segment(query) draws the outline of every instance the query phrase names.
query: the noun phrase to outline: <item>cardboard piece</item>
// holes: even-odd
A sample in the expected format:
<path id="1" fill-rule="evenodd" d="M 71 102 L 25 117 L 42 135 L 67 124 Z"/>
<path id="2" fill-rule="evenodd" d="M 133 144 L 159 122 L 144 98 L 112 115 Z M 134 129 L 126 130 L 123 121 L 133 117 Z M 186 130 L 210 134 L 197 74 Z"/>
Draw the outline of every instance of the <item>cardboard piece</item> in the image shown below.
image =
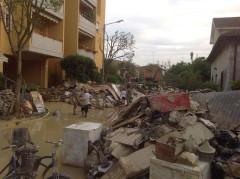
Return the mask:
<path id="1" fill-rule="evenodd" d="M 35 107 L 38 113 L 42 113 L 45 112 L 45 108 L 44 103 L 42 97 L 38 91 L 33 91 L 29 93 L 31 94 L 30 95 L 32 99 L 34 107 Z"/>

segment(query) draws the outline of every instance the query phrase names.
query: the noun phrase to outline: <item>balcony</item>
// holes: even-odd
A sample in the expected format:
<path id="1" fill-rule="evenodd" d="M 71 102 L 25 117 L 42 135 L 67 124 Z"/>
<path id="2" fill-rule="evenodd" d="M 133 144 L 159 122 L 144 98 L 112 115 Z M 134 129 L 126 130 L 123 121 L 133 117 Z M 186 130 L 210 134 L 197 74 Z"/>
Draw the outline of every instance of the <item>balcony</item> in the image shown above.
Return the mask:
<path id="1" fill-rule="evenodd" d="M 54 39 L 54 37 L 47 36 L 43 34 L 37 32 L 33 32 L 32 37 L 30 41 L 29 47 L 28 45 L 27 47 L 23 50 L 32 52 L 46 55 L 54 57 L 63 58 L 63 52 L 62 41 L 60 40 Z"/>
<path id="2" fill-rule="evenodd" d="M 96 31 L 96 27 L 95 23 L 91 22 L 90 20 L 83 16 L 84 15 L 79 14 L 79 27 L 80 31 L 84 33 L 84 34 L 89 36 L 93 38 L 94 36 L 95 38 Z"/>
<path id="3" fill-rule="evenodd" d="M 81 0 L 84 2 L 82 3 L 88 4 L 89 3 L 96 8 L 97 6 L 97 0 Z"/>
<path id="4" fill-rule="evenodd" d="M 83 56 L 88 57 L 94 60 L 95 55 L 94 54 L 92 51 L 89 51 L 89 52 L 83 49 L 78 49 L 78 54 Z"/>
<path id="5" fill-rule="evenodd" d="M 63 8 L 64 10 L 63 5 L 60 10 L 55 12 L 53 9 L 45 9 L 45 13 L 49 14 L 59 19 L 63 20 L 64 15 L 64 11 Z"/>

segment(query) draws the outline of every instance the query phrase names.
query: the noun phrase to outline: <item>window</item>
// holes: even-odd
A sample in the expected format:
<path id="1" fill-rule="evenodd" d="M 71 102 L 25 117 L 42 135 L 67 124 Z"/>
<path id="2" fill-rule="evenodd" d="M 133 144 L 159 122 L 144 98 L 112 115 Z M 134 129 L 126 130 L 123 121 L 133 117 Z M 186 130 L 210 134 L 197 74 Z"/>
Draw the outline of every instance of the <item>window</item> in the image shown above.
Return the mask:
<path id="1" fill-rule="evenodd" d="M 5 15 L 6 19 L 5 20 L 6 28 L 12 30 L 12 16 L 7 6 L 6 8 L 6 17 Z"/>

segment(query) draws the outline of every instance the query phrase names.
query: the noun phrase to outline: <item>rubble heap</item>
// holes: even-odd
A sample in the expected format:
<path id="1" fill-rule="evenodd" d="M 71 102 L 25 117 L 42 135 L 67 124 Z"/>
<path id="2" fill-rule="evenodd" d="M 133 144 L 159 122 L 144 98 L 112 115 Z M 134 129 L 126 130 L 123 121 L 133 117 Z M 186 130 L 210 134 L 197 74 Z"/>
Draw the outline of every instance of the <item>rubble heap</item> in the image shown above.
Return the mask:
<path id="1" fill-rule="evenodd" d="M 87 84 L 78 83 L 77 88 L 77 93 L 79 98 L 80 99 L 84 89 L 87 89 L 94 99 L 92 102 L 92 107 L 97 108 L 102 108 L 106 107 L 107 108 L 112 107 L 119 103 L 120 99 L 120 93 L 117 87 L 113 84 L 109 85 L 105 85 Z M 41 93 L 43 97 L 44 101 L 55 102 L 63 102 L 71 104 L 73 104 L 72 96 L 70 88 L 72 84 L 68 82 L 64 82 L 63 84 L 56 87 L 53 87 Z M 81 101 L 79 100 L 79 105 L 81 105 Z"/>
<path id="2" fill-rule="evenodd" d="M 101 139 L 93 143 L 89 143 L 89 155 L 86 160 L 86 164 L 85 168 L 89 175 L 99 175 L 103 178 L 135 178 L 148 174 L 150 169 L 150 177 L 155 173 L 152 171 L 150 161 L 155 158 L 160 161 L 164 161 L 194 167 L 200 167 L 199 163 L 204 162 L 209 169 L 212 163 L 217 169 L 222 171 L 222 176 L 228 176 L 239 177 L 239 173 L 234 172 L 232 173 L 226 171 L 231 171 L 239 165 L 239 156 L 240 146 L 239 138 L 235 133 L 223 132 L 219 131 L 211 121 L 213 117 L 208 111 L 203 109 L 197 102 L 192 100 L 188 94 L 184 93 L 168 93 L 158 95 L 138 97 L 133 103 L 121 111 L 117 120 L 113 121 L 111 127 L 103 131 Z M 216 170 L 212 170 L 212 176 L 215 177 Z M 99 169 L 99 166 L 106 169 Z"/>

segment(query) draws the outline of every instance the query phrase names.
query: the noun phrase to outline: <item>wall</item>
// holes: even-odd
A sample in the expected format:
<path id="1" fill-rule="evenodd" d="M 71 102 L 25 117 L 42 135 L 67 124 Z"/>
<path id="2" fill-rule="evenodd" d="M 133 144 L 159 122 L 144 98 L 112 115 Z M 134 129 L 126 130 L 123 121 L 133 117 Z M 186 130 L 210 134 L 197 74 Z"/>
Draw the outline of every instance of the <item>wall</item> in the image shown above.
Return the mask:
<path id="1" fill-rule="evenodd" d="M 62 80 L 64 80 L 64 72 L 61 67 L 60 64 L 61 59 L 57 58 L 49 58 L 48 61 L 48 87 L 54 86 L 58 85 L 62 83 Z"/>
<path id="2" fill-rule="evenodd" d="M 221 84 L 221 74 L 223 71 L 223 90 L 230 90 L 230 87 L 229 82 L 232 77 L 232 75 L 231 77 L 233 65 L 231 62 L 229 58 L 232 52 L 231 53 L 231 48 L 230 46 L 226 46 L 216 58 L 212 63 L 211 66 L 211 79 L 212 81 L 220 86 Z M 217 74 L 217 79 L 216 77 Z"/>
<path id="3" fill-rule="evenodd" d="M 96 21 L 99 22 L 99 30 L 96 34 L 95 40 L 96 38 L 95 48 L 97 52 L 95 55 L 95 60 L 96 66 L 99 68 L 97 69 L 102 69 L 102 65 L 103 55 L 101 50 L 100 49 L 98 40 L 99 41 L 100 39 L 102 43 L 103 41 L 102 42 L 103 38 L 103 29 L 105 22 L 105 12 L 106 0 L 100 0 L 96 1 L 98 2 L 98 7 L 99 5 L 101 6 L 97 8 L 97 14 L 96 12 L 97 16 Z M 101 43 L 101 49 L 102 47 L 103 43 L 102 45 Z"/>
<path id="4" fill-rule="evenodd" d="M 79 28 L 78 24 L 79 6 L 79 0 L 66 0 L 65 3 L 65 8 L 64 12 L 65 20 L 65 24 L 64 31 L 65 29 L 64 36 L 64 56 L 74 55 L 77 54 L 78 50 L 78 26 Z"/>

